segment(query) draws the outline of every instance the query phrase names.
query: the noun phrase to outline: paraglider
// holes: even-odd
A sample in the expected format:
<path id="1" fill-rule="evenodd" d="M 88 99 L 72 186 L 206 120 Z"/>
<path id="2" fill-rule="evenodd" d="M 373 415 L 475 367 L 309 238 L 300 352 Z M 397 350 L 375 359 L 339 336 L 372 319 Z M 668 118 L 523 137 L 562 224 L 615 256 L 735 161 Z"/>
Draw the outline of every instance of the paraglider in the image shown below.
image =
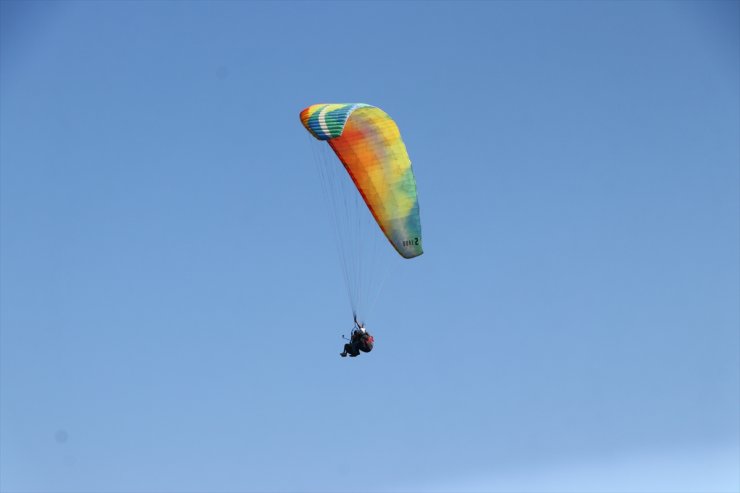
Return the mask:
<path id="1" fill-rule="evenodd" d="M 383 266 L 393 261 L 389 256 L 387 241 L 404 260 L 414 258 L 423 254 L 421 227 L 416 181 L 406 147 L 395 122 L 380 108 L 361 103 L 347 104 L 314 104 L 300 112 L 300 120 L 319 146 L 314 148 L 318 168 L 334 225 L 335 238 L 349 298 L 356 326 L 353 335 L 367 333 L 362 322 L 378 295 L 383 278 Z M 342 354 L 354 356 L 358 346 L 350 342 Z M 378 237 L 387 240 L 385 247 L 376 245 Z"/>
<path id="2" fill-rule="evenodd" d="M 348 355 L 351 357 L 355 357 L 359 355 L 360 351 L 365 352 L 371 352 L 374 346 L 374 338 L 366 329 L 363 324 L 359 322 L 355 319 L 355 323 L 348 343 L 344 345 L 343 353 L 341 351 L 340 356 L 345 357 Z"/>

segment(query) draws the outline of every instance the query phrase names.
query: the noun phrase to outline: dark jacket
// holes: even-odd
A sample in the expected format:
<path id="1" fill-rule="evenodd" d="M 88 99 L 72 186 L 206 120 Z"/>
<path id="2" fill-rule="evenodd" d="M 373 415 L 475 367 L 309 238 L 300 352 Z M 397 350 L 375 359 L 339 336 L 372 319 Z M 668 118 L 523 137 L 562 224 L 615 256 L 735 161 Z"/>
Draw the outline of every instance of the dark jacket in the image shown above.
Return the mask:
<path id="1" fill-rule="evenodd" d="M 369 352 L 373 349 L 374 343 L 374 339 L 372 335 L 365 331 L 357 330 L 352 333 L 351 342 L 352 346 L 364 352 Z"/>

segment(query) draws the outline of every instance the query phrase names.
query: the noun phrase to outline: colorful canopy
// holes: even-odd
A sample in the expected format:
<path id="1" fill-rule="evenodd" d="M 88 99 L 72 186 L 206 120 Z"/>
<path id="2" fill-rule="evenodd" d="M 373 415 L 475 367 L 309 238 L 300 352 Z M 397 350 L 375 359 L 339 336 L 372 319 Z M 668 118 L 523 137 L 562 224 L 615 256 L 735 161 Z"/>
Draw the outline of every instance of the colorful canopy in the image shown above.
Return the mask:
<path id="1" fill-rule="evenodd" d="M 327 141 L 343 164 L 382 231 L 397 251 L 405 258 L 412 258 L 423 254 L 419 209 L 416 184 L 409 157 L 395 122 L 381 109 L 366 104 L 356 103 L 352 104 L 315 104 L 303 110 L 300 115 L 302 123 L 315 138 Z"/>

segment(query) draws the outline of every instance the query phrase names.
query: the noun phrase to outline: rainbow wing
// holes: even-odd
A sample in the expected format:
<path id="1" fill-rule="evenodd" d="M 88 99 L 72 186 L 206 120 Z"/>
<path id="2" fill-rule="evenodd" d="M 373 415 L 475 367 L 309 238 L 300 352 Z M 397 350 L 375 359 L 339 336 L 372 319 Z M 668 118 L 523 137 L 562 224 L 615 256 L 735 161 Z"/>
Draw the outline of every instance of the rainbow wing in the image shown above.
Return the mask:
<path id="1" fill-rule="evenodd" d="M 326 140 L 345 167 L 380 228 L 399 254 L 406 258 L 412 258 L 423 254 L 418 198 L 415 179 L 407 152 L 395 122 L 382 109 L 364 104 L 316 104 L 304 109 L 300 115 L 302 123 L 313 136 L 320 140 Z"/>

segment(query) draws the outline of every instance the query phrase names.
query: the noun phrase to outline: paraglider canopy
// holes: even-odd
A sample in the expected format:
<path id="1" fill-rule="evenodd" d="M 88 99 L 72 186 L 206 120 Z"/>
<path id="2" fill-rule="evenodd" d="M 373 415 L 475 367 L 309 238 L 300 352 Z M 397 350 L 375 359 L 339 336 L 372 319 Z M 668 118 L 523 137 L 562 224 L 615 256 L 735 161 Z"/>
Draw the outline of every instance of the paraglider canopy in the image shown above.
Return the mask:
<path id="1" fill-rule="evenodd" d="M 408 154 L 396 124 L 382 109 L 362 103 L 347 104 L 316 104 L 308 107 L 301 112 L 301 120 L 306 129 L 317 139 L 326 141 L 344 166 L 379 227 L 399 254 L 405 258 L 412 258 L 423 254 L 418 198 L 415 179 Z"/>

